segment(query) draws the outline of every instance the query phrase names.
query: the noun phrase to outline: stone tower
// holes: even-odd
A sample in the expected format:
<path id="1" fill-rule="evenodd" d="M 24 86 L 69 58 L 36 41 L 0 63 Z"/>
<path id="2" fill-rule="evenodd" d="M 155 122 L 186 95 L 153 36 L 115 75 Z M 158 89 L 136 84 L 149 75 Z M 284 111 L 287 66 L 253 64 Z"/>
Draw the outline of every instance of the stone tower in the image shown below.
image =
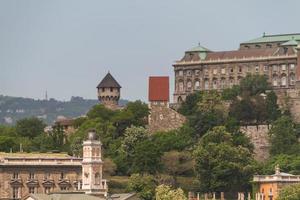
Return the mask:
<path id="1" fill-rule="evenodd" d="M 96 134 L 93 130 L 88 133 L 88 138 L 87 140 L 83 142 L 83 150 L 82 173 L 82 190 L 87 194 L 95 195 L 100 196 L 107 196 L 108 187 L 107 186 L 106 181 L 102 176 L 102 171 L 103 165 L 101 149 L 102 143 L 98 140 L 97 139 Z"/>
<path id="2" fill-rule="evenodd" d="M 151 133 L 154 133 L 160 131 L 168 131 L 179 128 L 185 121 L 185 117 L 178 113 L 174 110 L 169 107 L 169 77 L 165 76 L 153 76 L 149 78 L 149 105 L 150 113 L 148 117 L 148 128 Z"/>
<path id="3" fill-rule="evenodd" d="M 106 107 L 112 109 L 114 109 L 118 108 L 118 102 L 120 98 L 120 91 L 121 87 L 120 85 L 109 72 L 107 74 L 102 80 L 97 87 L 98 93 L 98 98 L 101 103 Z"/>

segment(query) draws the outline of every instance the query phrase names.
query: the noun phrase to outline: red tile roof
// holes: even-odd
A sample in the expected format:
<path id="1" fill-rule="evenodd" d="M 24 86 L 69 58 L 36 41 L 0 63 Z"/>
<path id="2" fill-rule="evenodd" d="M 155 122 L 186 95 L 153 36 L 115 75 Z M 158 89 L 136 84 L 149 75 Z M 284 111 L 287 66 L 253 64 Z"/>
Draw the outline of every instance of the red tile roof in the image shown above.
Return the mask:
<path id="1" fill-rule="evenodd" d="M 149 101 L 169 101 L 169 77 L 165 76 L 157 76 L 153 77 L 149 77 Z"/>

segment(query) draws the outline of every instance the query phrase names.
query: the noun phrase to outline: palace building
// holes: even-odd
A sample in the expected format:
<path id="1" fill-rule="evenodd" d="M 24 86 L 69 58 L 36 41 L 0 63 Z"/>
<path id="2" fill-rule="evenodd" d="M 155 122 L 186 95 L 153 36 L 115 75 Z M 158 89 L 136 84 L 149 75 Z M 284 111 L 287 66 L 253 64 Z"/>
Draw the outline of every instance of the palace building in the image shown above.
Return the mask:
<path id="1" fill-rule="evenodd" d="M 15 200 L 21 199 L 31 194 L 44 194 L 67 193 L 81 193 L 102 197 L 107 197 L 108 187 L 106 181 L 102 176 L 103 166 L 101 146 L 102 146 L 101 142 L 96 136 L 94 131 L 89 132 L 87 140 L 83 142 L 83 158 L 79 158 L 60 153 L 0 153 L 0 199 L 6 200 L 10 199 Z"/>
<path id="2" fill-rule="evenodd" d="M 238 84 L 240 80 L 248 74 L 257 74 L 266 75 L 273 89 L 286 90 L 295 88 L 296 82 L 300 77 L 300 33 L 296 34 L 264 35 L 262 37 L 241 43 L 238 50 L 226 51 L 213 51 L 200 45 L 191 49 L 186 51 L 182 59 L 178 60 L 173 64 L 175 75 L 175 80 L 174 103 L 179 103 L 185 100 L 186 96 L 194 91 L 209 90 L 220 90 L 231 87 Z"/>

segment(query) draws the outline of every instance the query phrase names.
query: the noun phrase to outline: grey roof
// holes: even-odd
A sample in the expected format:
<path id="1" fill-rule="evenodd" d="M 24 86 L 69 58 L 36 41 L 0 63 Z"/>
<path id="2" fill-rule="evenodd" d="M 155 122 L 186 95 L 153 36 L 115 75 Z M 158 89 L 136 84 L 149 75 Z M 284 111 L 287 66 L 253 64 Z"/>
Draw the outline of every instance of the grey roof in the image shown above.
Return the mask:
<path id="1" fill-rule="evenodd" d="M 108 72 L 107 74 L 98 85 L 97 88 L 121 88 L 120 84 L 116 81 L 112 75 Z"/>
<path id="2" fill-rule="evenodd" d="M 83 200 L 81 199 L 88 200 L 105 200 L 105 198 L 98 197 L 90 195 L 77 193 L 59 193 L 55 194 L 30 194 L 25 200 L 29 197 L 33 198 L 35 200 Z"/>
<path id="3" fill-rule="evenodd" d="M 84 200 L 106 200 L 106 198 L 97 196 L 94 196 L 82 193 L 83 192 L 65 192 L 67 193 L 63 193 L 43 194 L 30 194 L 23 199 L 26 200 L 30 198 L 30 199 L 39 200 Z M 131 200 L 132 198 L 137 199 L 136 193 L 125 193 L 121 194 L 114 194 L 109 197 L 114 200 Z"/>

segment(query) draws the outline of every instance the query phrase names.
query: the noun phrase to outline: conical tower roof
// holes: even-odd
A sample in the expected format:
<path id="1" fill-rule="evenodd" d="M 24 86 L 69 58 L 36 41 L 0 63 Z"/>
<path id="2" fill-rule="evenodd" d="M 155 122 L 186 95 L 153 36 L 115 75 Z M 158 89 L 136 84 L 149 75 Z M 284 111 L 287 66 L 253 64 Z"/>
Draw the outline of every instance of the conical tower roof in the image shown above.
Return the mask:
<path id="1" fill-rule="evenodd" d="M 107 74 L 98 85 L 97 88 L 121 88 L 120 84 L 116 81 L 112 75 L 108 72 Z"/>

